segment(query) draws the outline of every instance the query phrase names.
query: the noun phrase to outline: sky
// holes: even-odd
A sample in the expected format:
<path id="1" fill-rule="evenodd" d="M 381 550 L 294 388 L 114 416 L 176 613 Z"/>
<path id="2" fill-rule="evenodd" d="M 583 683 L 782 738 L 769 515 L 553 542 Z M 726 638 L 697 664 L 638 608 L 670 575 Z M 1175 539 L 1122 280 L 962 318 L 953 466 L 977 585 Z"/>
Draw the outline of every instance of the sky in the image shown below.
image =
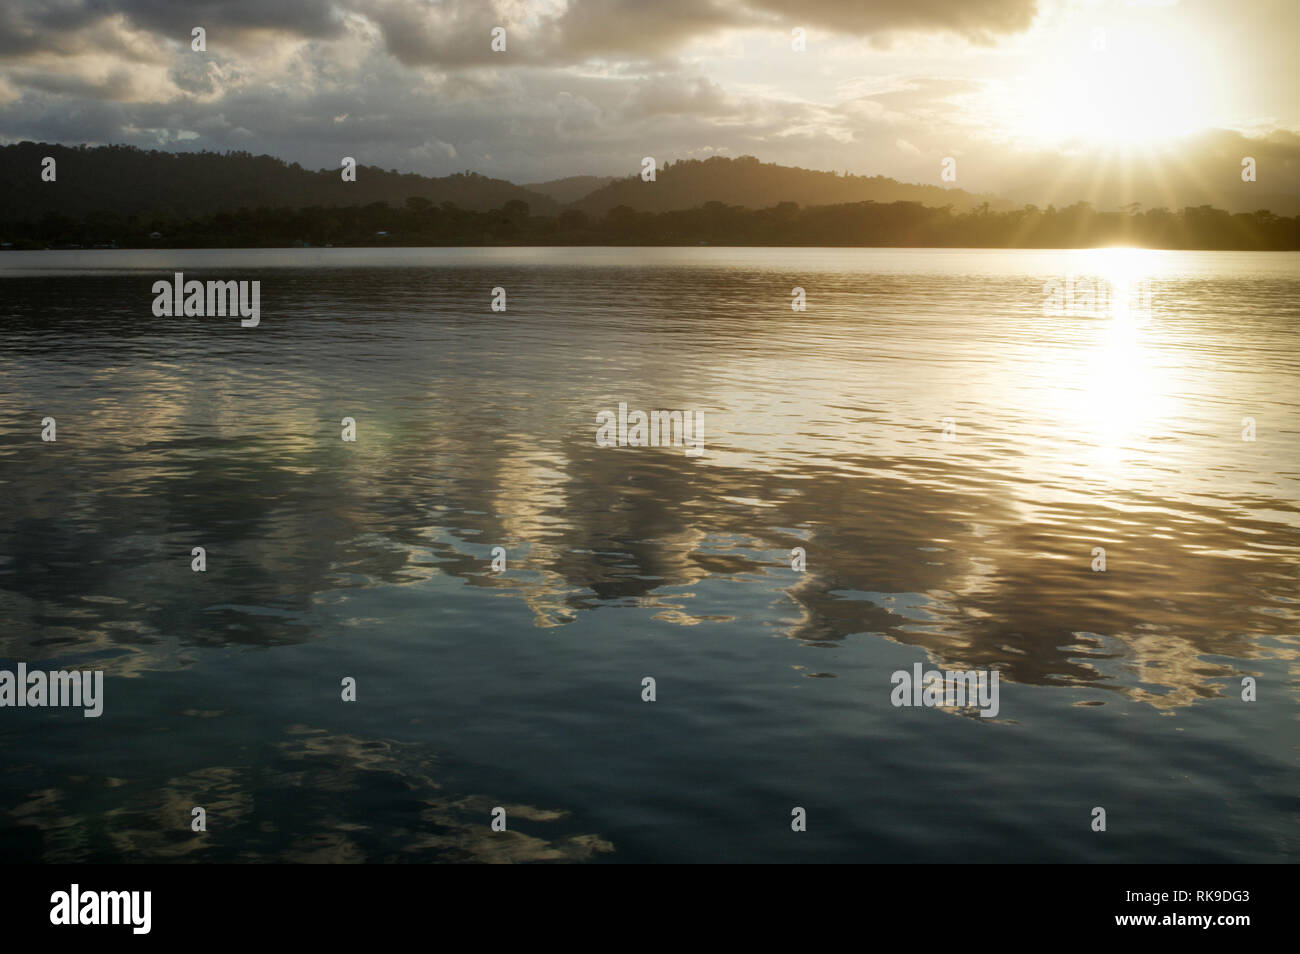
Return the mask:
<path id="1" fill-rule="evenodd" d="M 956 186 L 1011 194 L 1024 182 L 1067 176 L 1082 163 L 1146 163 L 1203 178 L 1235 176 L 1242 155 L 1258 159 L 1261 178 L 1286 191 L 1300 192 L 1300 0 L 476 0 L 5 0 L 0 9 L 0 142 L 39 141 L 266 153 L 313 168 L 337 168 L 343 155 L 371 165 L 438 176 L 468 170 L 523 183 L 581 174 L 639 174 L 644 155 L 662 160 L 748 155 L 789 165 L 941 184 L 942 161 L 955 158 Z M 192 50 L 193 28 L 205 29 L 206 51 Z M 505 51 L 492 50 L 494 26 L 505 29 Z"/>

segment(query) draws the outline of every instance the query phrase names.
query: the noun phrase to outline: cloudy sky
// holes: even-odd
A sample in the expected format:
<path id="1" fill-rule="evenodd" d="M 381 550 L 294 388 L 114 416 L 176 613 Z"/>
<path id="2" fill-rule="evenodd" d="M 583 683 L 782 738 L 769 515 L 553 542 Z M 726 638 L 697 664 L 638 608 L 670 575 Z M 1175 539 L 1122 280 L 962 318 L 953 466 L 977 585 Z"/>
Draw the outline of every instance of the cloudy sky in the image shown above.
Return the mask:
<path id="1" fill-rule="evenodd" d="M 0 9 L 0 141 L 42 140 L 69 144 L 131 143 L 141 147 L 263 151 L 313 168 L 336 167 L 344 154 L 366 164 L 438 175 L 469 169 L 523 183 L 581 173 L 624 175 L 638 172 L 643 155 L 663 159 L 752 154 L 765 161 L 938 183 L 942 157 L 957 157 L 960 186 L 1004 191 L 1030 170 L 1096 155 L 1158 155 L 1193 167 L 1205 151 L 1261 156 L 1300 177 L 1300 0 L 504 0 L 5 0 Z M 206 53 L 191 50 L 192 28 L 206 29 Z M 492 51 L 492 28 L 506 28 L 506 51 Z"/>

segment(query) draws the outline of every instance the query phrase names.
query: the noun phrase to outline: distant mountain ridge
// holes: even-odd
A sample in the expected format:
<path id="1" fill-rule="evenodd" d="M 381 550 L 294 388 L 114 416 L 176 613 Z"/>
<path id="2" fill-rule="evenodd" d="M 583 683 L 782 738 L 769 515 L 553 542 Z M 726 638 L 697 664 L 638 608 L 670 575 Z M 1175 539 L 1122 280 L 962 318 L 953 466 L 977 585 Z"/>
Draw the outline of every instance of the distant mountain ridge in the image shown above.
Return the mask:
<path id="1" fill-rule="evenodd" d="M 612 176 L 578 175 L 543 182 L 522 184 L 523 188 L 546 195 L 563 204 L 569 204 L 581 199 L 598 189 L 617 180 Z"/>
<path id="2" fill-rule="evenodd" d="M 614 181 L 571 204 L 574 208 L 597 218 L 620 204 L 638 211 L 661 212 L 693 208 L 714 201 L 747 208 L 765 208 L 789 201 L 801 206 L 832 205 L 868 201 L 883 203 L 910 201 L 933 207 L 952 206 L 955 211 L 967 211 L 987 203 L 991 211 L 1005 211 L 1014 207 L 1011 202 L 993 195 L 976 195 L 960 189 L 902 183 L 884 176 L 857 176 L 765 163 L 752 156 L 733 158 L 716 156 L 708 159 L 667 162 L 657 170 L 655 182 L 645 182 L 638 174 Z"/>
<path id="3" fill-rule="evenodd" d="M 391 207 L 452 205 L 470 212 L 500 211 L 511 221 L 530 216 L 598 221 L 615 209 L 651 214 L 689 210 L 711 204 L 753 210 L 793 204 L 804 208 L 853 204 L 911 202 L 932 208 L 951 207 L 955 213 L 1011 211 L 1029 204 L 1065 206 L 1082 199 L 1102 211 L 1140 203 L 1144 208 L 1214 205 L 1243 213 L 1265 208 L 1282 215 L 1300 214 L 1300 199 L 1273 185 L 1237 182 L 1213 192 L 1187 171 L 1157 181 L 1148 175 L 1062 182 L 1059 173 L 1045 167 L 1024 169 L 1023 184 L 1003 196 L 898 181 L 884 176 L 858 176 L 765 163 L 752 156 L 667 161 L 657 169 L 655 182 L 643 181 L 638 173 L 619 178 L 583 174 L 524 185 L 469 172 L 434 178 L 361 164 L 355 182 L 343 182 L 338 168 L 313 170 L 269 156 L 238 152 L 165 152 L 126 146 L 74 147 L 25 141 L 0 147 L 0 223 L 11 225 L 57 218 L 83 220 L 100 216 L 174 221 L 258 209 L 360 208 L 382 202 Z M 56 181 L 41 181 L 42 162 L 46 156 L 56 159 Z"/>
<path id="4" fill-rule="evenodd" d="M 35 221 L 52 215 L 79 218 L 91 213 L 176 219 L 249 209 L 365 206 L 380 201 L 396 207 L 415 197 L 438 206 L 448 201 L 465 210 L 484 212 L 522 201 L 532 215 L 555 216 L 565 207 L 599 218 L 617 206 L 652 212 L 688 209 L 712 202 L 755 209 L 791 202 L 804 206 L 870 201 L 911 201 L 963 211 L 988 203 L 991 210 L 1012 208 L 1007 200 L 934 186 L 907 184 L 882 176 L 849 176 L 766 163 L 750 157 L 665 162 L 652 184 L 638 177 L 574 176 L 522 186 L 470 172 L 435 178 L 359 164 L 355 182 L 343 182 L 339 169 L 312 170 L 269 156 L 238 152 L 166 152 L 127 146 L 76 147 L 26 142 L 0 147 L 0 222 Z M 56 160 L 57 179 L 50 184 L 39 179 L 45 156 Z"/>
<path id="5" fill-rule="evenodd" d="M 187 217 L 265 207 L 293 208 L 362 206 L 380 201 L 398 207 L 414 196 L 438 205 L 446 201 L 471 211 L 490 211 L 514 200 L 527 203 L 533 215 L 555 215 L 560 205 L 552 198 L 505 181 L 470 173 L 434 178 L 359 164 L 355 182 L 343 182 L 339 169 L 313 171 L 269 156 L 241 153 L 147 151 L 128 146 L 75 147 L 25 142 L 0 147 L 0 222 L 34 221 L 48 215 L 80 217 L 92 211 L 120 215 Z M 56 181 L 41 181 L 42 160 L 47 156 L 56 159 Z"/>

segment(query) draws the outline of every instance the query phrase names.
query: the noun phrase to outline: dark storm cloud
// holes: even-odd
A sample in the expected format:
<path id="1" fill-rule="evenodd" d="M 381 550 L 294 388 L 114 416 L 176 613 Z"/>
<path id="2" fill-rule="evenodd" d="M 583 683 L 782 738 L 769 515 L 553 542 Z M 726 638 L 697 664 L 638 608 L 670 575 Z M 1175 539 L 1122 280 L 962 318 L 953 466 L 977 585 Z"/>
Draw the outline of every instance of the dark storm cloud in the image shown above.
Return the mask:
<path id="1" fill-rule="evenodd" d="M 666 56 L 690 41 L 729 28 L 767 28 L 787 33 L 796 26 L 856 37 L 906 30 L 955 33 L 977 40 L 1029 28 L 1036 11 L 1037 0 L 800 0 L 573 0 L 553 14 L 543 14 L 513 22 L 511 5 L 464 1 L 433 4 L 412 3 L 408 0 L 357 0 L 356 8 L 380 28 L 389 51 L 407 64 L 451 67 L 476 63 L 499 63 L 487 42 L 493 26 L 507 27 L 510 62 L 563 65 L 599 58 L 653 59 Z"/>
<path id="2" fill-rule="evenodd" d="M 70 55 L 96 51 L 113 42 L 114 25 L 119 22 L 129 30 L 141 31 L 188 44 L 193 27 L 202 26 L 214 41 L 226 30 L 228 38 L 252 31 L 266 31 L 307 38 L 335 37 L 342 28 L 337 6 L 327 0 L 140 0 L 6 0 L 0 8 L 0 58 L 47 53 Z"/>
<path id="3" fill-rule="evenodd" d="M 506 26 L 511 63 L 565 65 L 596 58 L 655 58 L 667 55 L 692 40 L 728 28 L 771 28 L 788 32 L 795 25 L 853 37 L 900 30 L 958 33 L 975 39 L 1026 29 L 1033 18 L 1037 0 L 717 0 L 572 0 L 566 5 L 515 4 L 504 0 L 339 0 L 15 0 L 7 0 L 0 10 L 0 58 L 46 53 L 70 55 L 93 50 L 112 33 L 109 23 L 187 44 L 193 27 L 204 26 L 211 44 L 238 43 L 247 33 L 270 33 L 299 38 L 338 37 L 348 14 L 364 16 L 378 28 L 388 51 L 404 63 L 448 68 L 496 61 L 488 43 L 492 27 Z"/>
<path id="4" fill-rule="evenodd" d="M 192 26 L 203 26 L 210 34 L 222 28 L 277 31 L 303 37 L 326 37 L 336 35 L 341 25 L 337 5 L 327 0 L 94 0 L 90 5 L 98 9 L 108 7 L 123 13 L 137 26 L 157 33 L 181 36 L 187 40 Z"/>
<path id="5" fill-rule="evenodd" d="M 94 81 L 77 76 L 59 74 L 47 71 L 29 70 L 16 70 L 8 74 L 8 79 L 17 85 L 33 90 L 91 100 L 120 101 L 132 98 L 136 91 L 133 79 L 128 70 L 121 68 L 112 71 L 102 79 Z"/>
<path id="6" fill-rule="evenodd" d="M 45 52 L 70 55 L 92 46 L 89 41 L 76 35 L 83 29 L 103 20 L 106 14 L 89 10 L 86 3 L 61 2 L 41 3 L 15 0 L 0 6 L 0 57 L 10 57 Z"/>
<path id="7" fill-rule="evenodd" d="M 723 121 L 779 134 L 789 109 L 738 103 L 713 79 L 672 59 L 689 42 L 727 28 L 761 27 L 787 36 L 792 24 L 850 35 L 912 24 L 938 31 L 966 30 L 974 22 L 988 29 L 1019 23 L 1034 0 L 873 0 L 872 4 L 757 0 L 529 0 L 88 0 L 3 0 L 0 17 L 0 140 L 39 138 L 173 145 L 201 132 L 200 147 L 240 146 L 251 139 L 296 156 L 361 134 L 425 164 L 473 155 L 488 167 L 528 128 L 541 142 L 575 136 L 626 141 L 650 123 L 689 117 L 697 127 Z M 558 68 L 603 60 L 598 77 L 579 77 Z M 491 29 L 499 24 L 508 30 L 508 54 L 491 52 Z M 207 52 L 191 53 L 188 41 L 194 25 L 207 30 Z M 470 134 L 463 140 L 429 130 L 431 123 Z M 412 125 L 392 133 L 386 128 L 399 117 Z M 706 135 L 698 148 L 724 147 Z"/>

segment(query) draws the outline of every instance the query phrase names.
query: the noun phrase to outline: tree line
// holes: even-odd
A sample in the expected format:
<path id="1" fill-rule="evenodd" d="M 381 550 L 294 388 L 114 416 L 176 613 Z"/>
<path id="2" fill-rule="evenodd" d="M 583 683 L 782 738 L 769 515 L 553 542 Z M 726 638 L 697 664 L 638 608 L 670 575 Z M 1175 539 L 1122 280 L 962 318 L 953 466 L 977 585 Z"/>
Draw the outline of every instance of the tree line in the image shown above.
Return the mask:
<path id="1" fill-rule="evenodd" d="M 622 204 L 596 218 L 572 207 L 555 214 L 534 215 L 527 202 L 512 199 L 489 211 L 475 211 L 413 195 L 396 207 L 385 201 L 347 207 L 247 208 L 196 216 L 132 215 L 101 211 L 78 217 L 53 213 L 0 226 L 0 241 L 10 248 L 137 247 L 192 248 L 209 247 L 572 245 L 659 245 L 1076 248 L 1118 245 L 1173 249 L 1300 250 L 1300 219 L 1274 215 L 1266 210 L 1235 214 L 1205 205 L 1178 210 L 1129 208 L 1116 212 L 1097 211 L 1084 201 L 1059 209 L 1030 206 L 1010 211 L 990 211 L 987 205 L 965 212 L 907 201 L 801 206 L 789 201 L 758 210 L 711 201 L 691 209 L 642 213 Z"/>

